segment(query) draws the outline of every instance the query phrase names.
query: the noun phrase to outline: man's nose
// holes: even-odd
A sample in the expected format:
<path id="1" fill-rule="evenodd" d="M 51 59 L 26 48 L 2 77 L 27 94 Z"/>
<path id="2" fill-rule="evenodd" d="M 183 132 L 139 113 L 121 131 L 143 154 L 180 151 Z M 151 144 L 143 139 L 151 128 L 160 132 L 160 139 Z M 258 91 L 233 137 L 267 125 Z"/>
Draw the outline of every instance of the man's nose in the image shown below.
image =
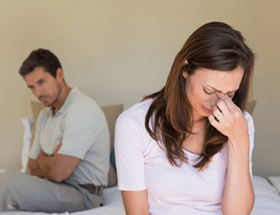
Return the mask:
<path id="1" fill-rule="evenodd" d="M 42 93 L 42 91 L 41 87 L 34 87 L 33 93 L 38 99 Z"/>

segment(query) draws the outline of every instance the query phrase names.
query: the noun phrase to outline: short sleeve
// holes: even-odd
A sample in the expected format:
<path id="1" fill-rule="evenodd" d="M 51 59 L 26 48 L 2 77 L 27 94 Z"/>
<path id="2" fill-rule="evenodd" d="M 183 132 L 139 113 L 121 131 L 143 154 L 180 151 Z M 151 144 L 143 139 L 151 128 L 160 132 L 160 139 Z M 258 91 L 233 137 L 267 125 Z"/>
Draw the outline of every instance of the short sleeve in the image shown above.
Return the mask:
<path id="1" fill-rule="evenodd" d="M 147 130 L 143 130 L 144 124 L 142 127 L 141 122 L 137 122 L 135 118 L 130 115 L 126 115 L 124 111 L 119 117 L 116 123 L 115 134 L 115 146 L 116 160 L 118 180 L 118 184 L 119 190 L 133 191 L 144 190 L 146 189 L 145 176 L 145 163 L 143 133 Z"/>
<path id="2" fill-rule="evenodd" d="M 34 160 L 38 159 L 37 158 L 37 157 L 41 151 L 40 142 L 40 128 L 42 121 L 42 110 L 37 119 L 35 133 L 34 139 L 29 153 L 29 158 L 33 159 Z"/>
<path id="3" fill-rule="evenodd" d="M 81 106 L 76 106 L 70 110 L 66 115 L 64 120 L 63 129 L 64 130 L 62 140 L 62 145 L 58 153 L 75 157 L 83 159 L 88 151 L 92 146 L 95 141 L 99 138 L 100 130 L 104 128 L 105 125 L 102 124 L 103 121 L 99 120 L 100 114 L 102 113 L 98 113 L 98 110 L 95 111 L 89 108 Z"/>
<path id="4" fill-rule="evenodd" d="M 255 132 L 253 119 L 252 117 L 248 112 L 244 111 L 244 115 L 247 121 L 248 125 L 249 136 L 250 142 L 250 155 L 249 153 L 250 158 L 250 162 L 249 167 L 251 178 L 252 180 L 252 174 L 253 176 L 252 169 L 252 157 L 254 146 L 254 134 Z"/>

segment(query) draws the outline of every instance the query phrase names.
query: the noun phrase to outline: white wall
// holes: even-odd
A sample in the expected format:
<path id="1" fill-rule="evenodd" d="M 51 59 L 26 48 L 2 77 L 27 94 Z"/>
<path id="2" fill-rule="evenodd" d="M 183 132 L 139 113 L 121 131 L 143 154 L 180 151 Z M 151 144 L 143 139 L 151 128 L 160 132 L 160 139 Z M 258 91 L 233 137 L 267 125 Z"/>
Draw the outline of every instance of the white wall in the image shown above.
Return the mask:
<path id="1" fill-rule="evenodd" d="M 25 83 L 18 74 L 18 70 L 22 62 L 32 50 L 42 47 L 52 50 L 59 58 L 64 69 L 67 83 L 71 86 L 76 86 L 96 100 L 101 106 L 112 104 L 124 103 L 126 109 L 135 103 L 141 100 L 144 95 L 154 92 L 162 88 L 165 82 L 174 57 L 190 34 L 204 23 L 211 21 L 221 21 L 226 22 L 242 32 L 248 40 L 248 44 L 258 54 L 253 81 L 253 99 L 257 99 L 257 105 L 253 116 L 255 120 L 256 133 L 255 138 L 255 148 L 253 160 L 254 174 L 265 175 L 280 175 L 279 163 L 280 143 L 280 98 L 279 94 L 280 66 L 279 56 L 280 44 L 280 17 L 279 12 L 280 2 L 276 0 L 234 1 L 218 0 L 214 1 L 198 0 L 117 0 L 51 0 L 47 1 L 27 0 L 0 1 L 0 69 L 1 73 L 0 86 L 0 115 L 1 119 L 0 128 L 0 168 L 8 168 L 19 169 L 23 128 L 20 122 L 21 117 L 31 116 L 30 101 L 36 99 L 26 87 Z"/>

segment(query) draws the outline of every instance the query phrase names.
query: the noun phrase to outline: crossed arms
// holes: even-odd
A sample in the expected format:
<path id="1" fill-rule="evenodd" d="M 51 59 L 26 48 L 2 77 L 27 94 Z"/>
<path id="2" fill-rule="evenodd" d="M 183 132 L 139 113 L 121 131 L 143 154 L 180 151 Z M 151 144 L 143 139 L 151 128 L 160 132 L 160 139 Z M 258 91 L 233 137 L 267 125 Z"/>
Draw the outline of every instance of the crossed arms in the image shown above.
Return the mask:
<path id="1" fill-rule="evenodd" d="M 31 175 L 37 176 L 41 178 L 45 178 L 52 181 L 56 182 L 60 182 L 68 178 L 74 170 L 80 161 L 81 159 L 74 157 L 57 153 L 60 148 L 62 144 L 62 139 L 60 143 L 57 147 L 53 156 L 48 156 L 46 155 L 41 151 L 36 160 L 29 158 L 28 165 L 30 172 Z"/>

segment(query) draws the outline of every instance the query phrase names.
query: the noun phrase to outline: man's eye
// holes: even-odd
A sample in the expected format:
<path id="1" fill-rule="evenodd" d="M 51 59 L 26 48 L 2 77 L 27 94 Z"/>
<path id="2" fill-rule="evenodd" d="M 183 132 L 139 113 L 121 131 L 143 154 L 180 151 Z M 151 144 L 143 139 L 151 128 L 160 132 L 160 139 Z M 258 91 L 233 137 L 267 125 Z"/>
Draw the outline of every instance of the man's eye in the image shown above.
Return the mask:
<path id="1" fill-rule="evenodd" d="M 209 95 L 213 93 L 211 93 L 209 92 L 204 89 L 203 90 L 204 92 Z"/>
<path id="2" fill-rule="evenodd" d="M 42 80 L 37 83 L 40 85 L 44 83 L 45 82 Z"/>

